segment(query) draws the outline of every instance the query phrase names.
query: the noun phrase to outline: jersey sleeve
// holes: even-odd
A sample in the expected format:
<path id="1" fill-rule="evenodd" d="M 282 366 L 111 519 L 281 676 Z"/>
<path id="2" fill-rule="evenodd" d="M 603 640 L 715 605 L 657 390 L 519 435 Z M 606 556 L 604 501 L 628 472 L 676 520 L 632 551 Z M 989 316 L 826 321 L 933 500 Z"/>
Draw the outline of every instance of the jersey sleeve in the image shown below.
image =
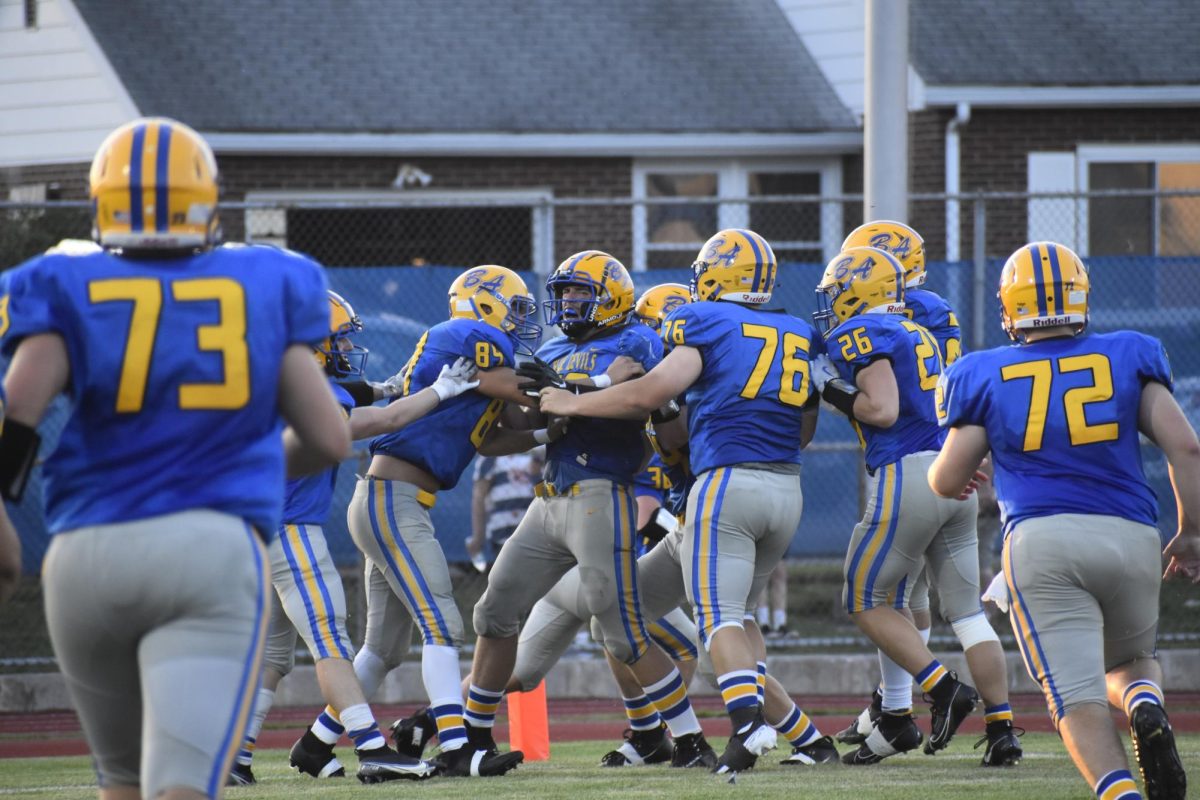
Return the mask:
<path id="1" fill-rule="evenodd" d="M 39 258 L 0 275 L 0 349 L 5 357 L 11 357 L 22 339 L 35 334 L 62 330 L 57 320 L 62 316 L 54 314 L 54 299 L 57 295 L 51 276 L 43 266 L 43 260 Z"/>
<path id="2" fill-rule="evenodd" d="M 1135 334 L 1138 375 L 1143 385 L 1149 382 L 1155 382 L 1163 384 L 1168 390 L 1174 392 L 1173 376 L 1166 351 L 1160 340 L 1154 337 L 1142 334 Z"/>
<path id="3" fill-rule="evenodd" d="M 986 385 L 974 379 L 974 369 L 978 360 L 968 357 L 964 357 L 945 369 L 939 379 L 936 390 L 937 419 L 940 427 L 953 427 L 967 425 L 984 425 L 987 399 L 985 395 Z"/>
<path id="4" fill-rule="evenodd" d="M 511 337 L 499 330 L 485 323 L 477 323 L 465 339 L 466 351 L 462 355 L 473 359 L 478 369 L 487 370 L 502 367 L 513 367 L 515 359 L 514 347 Z"/>
<path id="5" fill-rule="evenodd" d="M 872 318 L 863 315 L 835 329 L 828 342 L 825 343 L 831 360 L 845 379 L 853 380 L 858 371 L 881 359 L 890 359 L 896 345 L 895 338 L 895 330 L 872 324 Z"/>
<path id="6" fill-rule="evenodd" d="M 295 253 L 281 254 L 288 262 L 283 264 L 288 301 L 286 311 L 289 343 L 315 344 L 330 335 L 330 311 L 327 280 L 323 268 L 311 259 Z"/>
<path id="7" fill-rule="evenodd" d="M 626 356 L 641 364 L 646 371 L 653 369 L 663 358 L 664 348 L 663 344 L 651 328 L 640 323 L 634 323 L 627 326 L 618 339 L 617 348 L 618 354 Z"/>
<path id="8" fill-rule="evenodd" d="M 699 313 L 697 305 L 687 304 L 680 306 L 670 313 L 664 321 L 660 333 L 664 350 L 668 352 L 676 346 L 687 346 L 699 349 L 713 343 L 713 329 L 703 314 Z"/>

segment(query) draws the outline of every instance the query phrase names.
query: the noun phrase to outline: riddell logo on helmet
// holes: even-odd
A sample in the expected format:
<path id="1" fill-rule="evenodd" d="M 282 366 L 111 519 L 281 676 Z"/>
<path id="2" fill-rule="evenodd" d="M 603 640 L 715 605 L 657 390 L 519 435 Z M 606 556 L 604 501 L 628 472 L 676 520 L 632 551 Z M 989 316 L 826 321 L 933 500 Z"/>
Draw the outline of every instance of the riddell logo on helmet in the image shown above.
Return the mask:
<path id="1" fill-rule="evenodd" d="M 1032 319 L 1032 327 L 1038 328 L 1047 327 L 1052 327 L 1062 325 L 1069 324 L 1069 319 L 1065 316 L 1054 316 L 1056 317 L 1036 318 Z"/>
<path id="2" fill-rule="evenodd" d="M 770 297 L 754 296 L 747 296 L 742 302 L 754 304 L 760 304 L 769 302 Z"/>

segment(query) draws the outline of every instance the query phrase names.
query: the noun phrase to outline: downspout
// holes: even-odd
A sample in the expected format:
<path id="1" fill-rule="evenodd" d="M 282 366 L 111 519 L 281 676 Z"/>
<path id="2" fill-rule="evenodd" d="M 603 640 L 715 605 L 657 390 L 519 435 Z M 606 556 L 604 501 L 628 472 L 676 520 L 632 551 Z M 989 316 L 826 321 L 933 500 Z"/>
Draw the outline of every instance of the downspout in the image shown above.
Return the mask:
<path id="1" fill-rule="evenodd" d="M 945 192 L 948 197 L 946 205 L 946 261 L 954 262 L 960 260 L 960 202 L 957 198 L 961 190 L 960 157 L 960 127 L 969 122 L 971 110 L 970 103 L 958 102 L 955 115 L 947 122 L 945 133 Z"/>

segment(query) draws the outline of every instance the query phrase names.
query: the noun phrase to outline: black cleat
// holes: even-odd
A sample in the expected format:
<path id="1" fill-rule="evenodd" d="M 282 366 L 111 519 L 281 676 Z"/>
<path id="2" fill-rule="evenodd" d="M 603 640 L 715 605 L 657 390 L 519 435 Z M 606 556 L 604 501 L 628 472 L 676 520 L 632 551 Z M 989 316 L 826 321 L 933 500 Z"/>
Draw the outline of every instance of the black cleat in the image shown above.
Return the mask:
<path id="1" fill-rule="evenodd" d="M 930 703 L 931 717 L 931 727 L 929 737 L 925 744 L 924 754 L 931 755 L 945 748 L 949 743 L 960 725 L 975 709 L 980 701 L 980 696 L 974 688 L 967 684 L 960 682 L 954 674 L 950 673 L 946 679 L 953 682 L 947 702 L 935 702 L 927 693 L 924 698 Z"/>
<path id="2" fill-rule="evenodd" d="M 741 731 L 730 736 L 725 749 L 713 771 L 720 775 L 741 772 L 754 767 L 758 757 L 777 747 L 777 731 L 766 723 L 760 710 L 756 716 Z"/>
<path id="3" fill-rule="evenodd" d="M 858 745 L 863 743 L 876 724 L 878 719 L 882 712 L 882 692 L 877 688 L 873 693 L 870 705 L 845 729 L 836 735 L 837 741 L 845 744 Z"/>
<path id="4" fill-rule="evenodd" d="M 334 754 L 332 745 L 324 743 L 310 731 L 306 732 L 291 748 L 289 759 L 290 765 L 303 773 L 315 778 L 345 777 L 345 770 Z"/>
<path id="5" fill-rule="evenodd" d="M 1024 734 L 1024 729 L 1016 728 L 1010 723 L 1004 724 L 994 723 L 989 725 L 986 735 L 975 744 L 975 750 L 986 742 L 987 746 L 981 762 L 983 766 L 1015 766 L 1020 763 L 1023 753 L 1018 737 Z"/>
<path id="6" fill-rule="evenodd" d="M 1142 702 L 1134 708 L 1130 721 L 1130 729 L 1134 752 L 1145 787 L 1147 800 L 1183 800 L 1186 795 L 1186 775 L 1175 742 L 1174 735 L 1164 708 L 1156 703 Z"/>
<path id="7" fill-rule="evenodd" d="M 401 779 L 412 780 L 421 780 L 432 776 L 437 773 L 437 767 L 429 762 L 403 755 L 385 746 L 369 750 L 355 750 L 360 762 L 356 775 L 361 783 L 369 784 Z"/>
<path id="8" fill-rule="evenodd" d="M 438 774 L 449 777 L 490 777 L 503 775 L 516 767 L 523 762 L 524 757 L 521 751 L 502 753 L 475 748 L 468 742 L 457 749 L 440 753 L 434 761 L 438 769 Z"/>
<path id="9" fill-rule="evenodd" d="M 668 735 L 666 725 L 661 723 L 657 728 L 646 730 L 625 729 L 623 736 L 625 742 L 614 750 L 606 754 L 601 760 L 600 765 L 607 767 L 639 766 L 670 761 L 673 757 L 674 745 Z"/>
<path id="10" fill-rule="evenodd" d="M 251 764 L 242 764 L 234 762 L 226 782 L 226 786 L 230 787 L 239 786 L 247 786 L 256 784 L 256 779 L 252 771 Z"/>
<path id="11" fill-rule="evenodd" d="M 839 754 L 830 736 L 825 736 L 807 745 L 794 747 L 791 754 L 779 763 L 786 765 L 808 766 L 820 764 L 835 763 L 839 762 Z"/>
<path id="12" fill-rule="evenodd" d="M 886 713 L 881 716 L 877 725 L 857 749 L 842 756 L 842 763 L 849 765 L 866 765 L 875 764 L 890 756 L 910 751 L 920 746 L 923 736 L 911 713 L 900 715 Z"/>
<path id="13" fill-rule="evenodd" d="M 430 706 L 419 710 L 412 715 L 395 721 L 390 728 L 392 741 L 400 754 L 415 758 L 420 758 L 429 742 L 437 733 L 437 725 Z"/>
<path id="14" fill-rule="evenodd" d="M 702 767 L 710 771 L 716 768 L 718 760 L 715 752 L 707 742 L 702 732 L 697 732 L 680 736 L 674 740 L 674 750 L 671 761 L 671 767 L 680 768 Z"/>

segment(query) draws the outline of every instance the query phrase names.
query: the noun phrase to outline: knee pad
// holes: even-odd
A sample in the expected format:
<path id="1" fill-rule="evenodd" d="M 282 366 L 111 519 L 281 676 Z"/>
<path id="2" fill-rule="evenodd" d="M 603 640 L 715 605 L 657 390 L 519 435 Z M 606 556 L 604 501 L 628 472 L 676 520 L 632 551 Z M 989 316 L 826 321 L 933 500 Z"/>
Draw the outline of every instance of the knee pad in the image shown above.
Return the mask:
<path id="1" fill-rule="evenodd" d="M 472 618 L 476 634 L 494 638 L 506 638 L 518 635 L 520 624 L 518 619 L 500 619 L 489 606 L 489 591 L 486 590 L 474 607 Z"/>
<path id="2" fill-rule="evenodd" d="M 998 636 L 984 613 L 981 611 L 976 614 L 962 619 L 952 621 L 951 625 L 964 651 L 980 643 L 991 641 L 999 642 Z"/>
<path id="3" fill-rule="evenodd" d="M 640 652 L 635 653 L 633 648 L 625 635 L 613 637 L 607 637 L 602 640 L 604 646 L 607 652 L 614 658 L 626 664 L 631 664 L 638 660 L 645 652 L 645 648 Z"/>
<path id="4" fill-rule="evenodd" d="M 272 650 L 269 646 L 264 654 L 264 666 L 273 670 L 281 676 L 287 676 L 293 670 L 295 661 L 295 646 L 291 647 L 293 648 Z"/>

